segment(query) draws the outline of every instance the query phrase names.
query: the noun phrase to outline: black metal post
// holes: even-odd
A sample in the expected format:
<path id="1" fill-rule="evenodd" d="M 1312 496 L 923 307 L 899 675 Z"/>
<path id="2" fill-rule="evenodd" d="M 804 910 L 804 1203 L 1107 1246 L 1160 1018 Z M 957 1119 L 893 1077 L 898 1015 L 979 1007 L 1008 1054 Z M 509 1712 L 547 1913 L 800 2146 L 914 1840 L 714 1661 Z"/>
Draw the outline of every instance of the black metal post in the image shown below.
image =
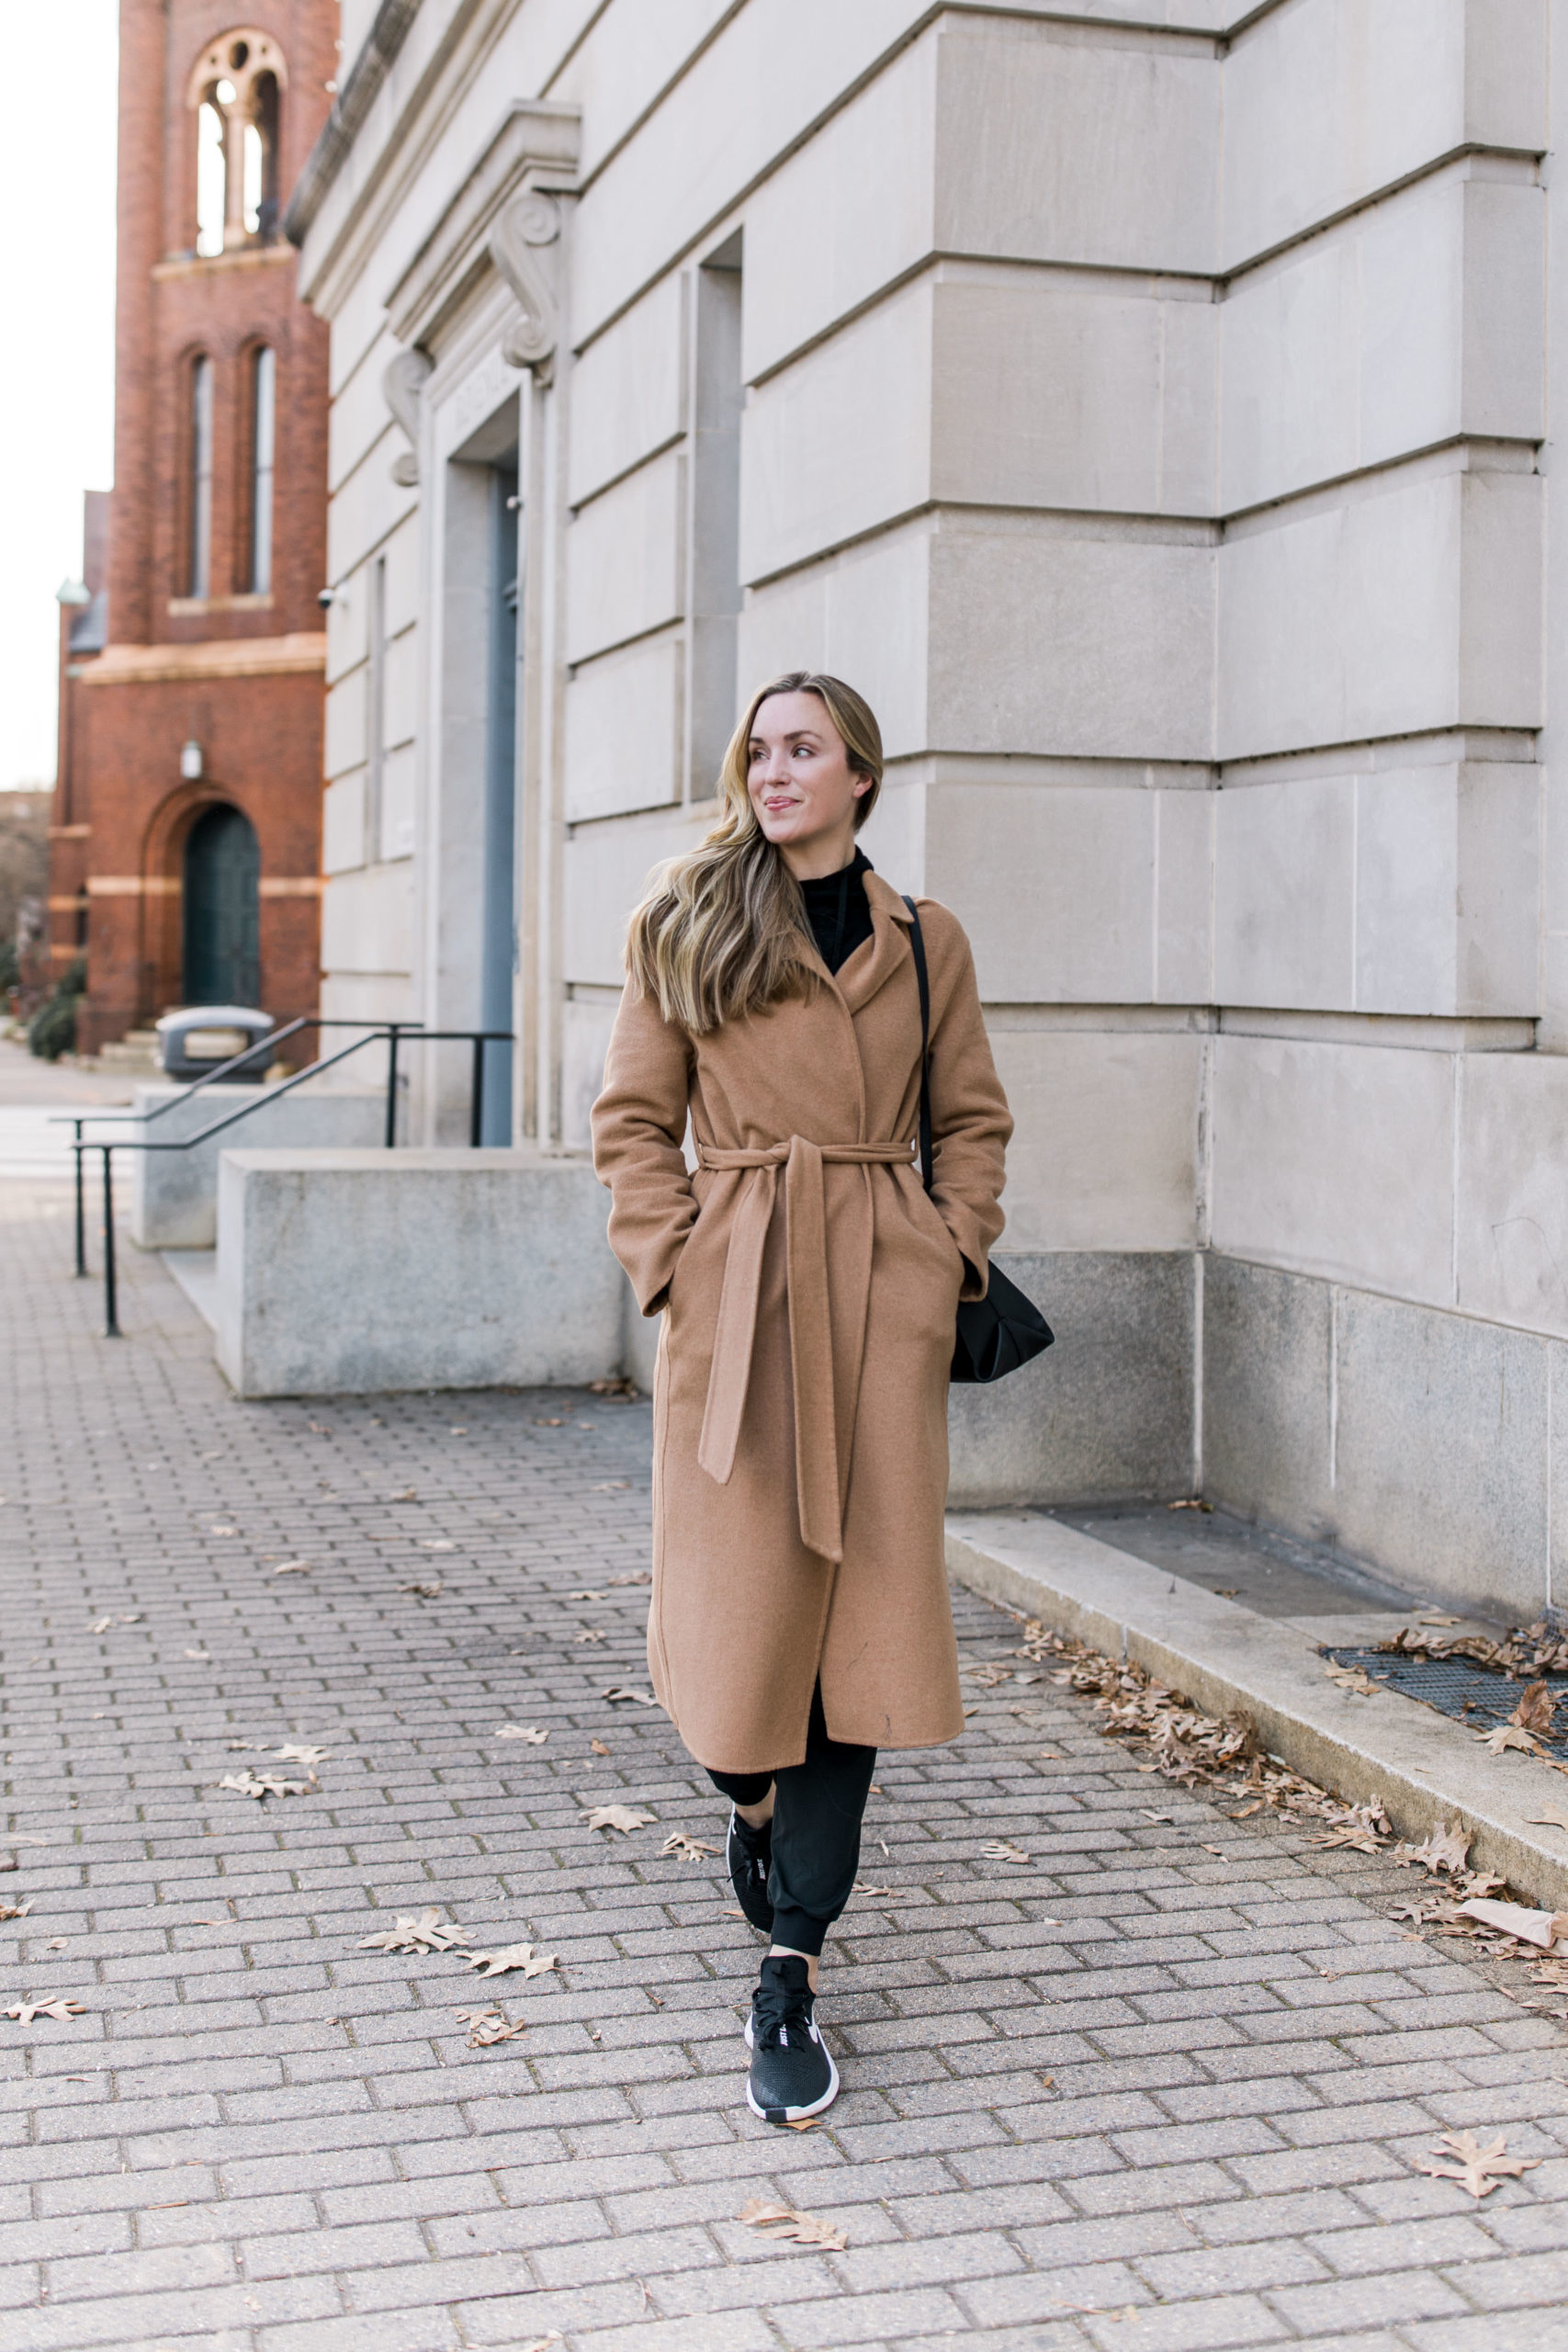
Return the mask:
<path id="1" fill-rule="evenodd" d="M 385 1146 L 389 1149 L 396 1145 L 399 1023 L 389 1023 L 388 1034 L 389 1046 L 388 1083 L 385 1132 Z"/>
<path id="2" fill-rule="evenodd" d="M 481 1146 L 486 1042 L 482 1035 L 476 1035 L 473 1041 L 473 1064 L 470 1114 L 470 1147 L 475 1148 Z"/>
<path id="3" fill-rule="evenodd" d="M 73 1121 L 74 1132 L 74 1175 L 75 1276 L 83 1279 L 87 1273 L 85 1245 L 84 1150 L 81 1139 L 82 1119 Z"/>
<path id="4" fill-rule="evenodd" d="M 122 1337 L 118 1324 L 115 1246 L 112 1184 L 112 1146 L 106 1144 L 100 1147 L 103 1158 L 104 1248 L 106 1321 L 106 1337 Z"/>

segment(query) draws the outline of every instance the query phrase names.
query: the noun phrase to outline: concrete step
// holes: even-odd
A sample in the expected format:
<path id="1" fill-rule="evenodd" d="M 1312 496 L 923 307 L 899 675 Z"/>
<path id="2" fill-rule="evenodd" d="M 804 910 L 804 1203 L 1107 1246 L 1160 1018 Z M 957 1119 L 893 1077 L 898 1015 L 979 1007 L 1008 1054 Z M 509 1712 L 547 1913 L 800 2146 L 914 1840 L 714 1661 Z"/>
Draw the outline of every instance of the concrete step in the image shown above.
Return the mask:
<path id="1" fill-rule="evenodd" d="M 159 1253 L 163 1263 L 210 1328 L 217 1331 L 217 1292 L 216 1249 L 167 1249 Z"/>
<path id="2" fill-rule="evenodd" d="M 1329 1681 L 1323 1648 L 1376 1644 L 1412 1621 L 1421 1602 L 1393 1610 L 1347 1591 L 1328 1602 L 1296 1587 L 1289 1613 L 1267 1613 L 1102 1541 L 1042 1510 L 950 1513 L 947 1521 L 947 1565 L 953 1579 L 1113 1657 L 1127 1657 L 1213 1717 L 1241 1709 L 1252 1718 L 1264 1747 L 1287 1766 L 1352 1804 L 1380 1799 L 1400 1837 L 1417 1842 L 1458 1817 L 1474 1840 L 1472 1867 L 1502 1875 L 1538 1904 L 1568 1909 L 1568 1833 L 1540 1818 L 1563 1807 L 1562 1776 L 1551 1765 L 1518 1751 L 1493 1757 L 1470 1729 L 1391 1688 L 1362 1698 Z M 1457 1626 L 1495 1636 L 1495 1626 Z"/>
<path id="3" fill-rule="evenodd" d="M 84 1057 L 82 1065 L 85 1069 L 113 1073 L 137 1074 L 156 1073 L 161 1067 L 158 1057 L 159 1041 L 156 1031 L 152 1029 L 137 1029 L 127 1033 L 122 1039 L 105 1045 L 96 1057 Z"/>

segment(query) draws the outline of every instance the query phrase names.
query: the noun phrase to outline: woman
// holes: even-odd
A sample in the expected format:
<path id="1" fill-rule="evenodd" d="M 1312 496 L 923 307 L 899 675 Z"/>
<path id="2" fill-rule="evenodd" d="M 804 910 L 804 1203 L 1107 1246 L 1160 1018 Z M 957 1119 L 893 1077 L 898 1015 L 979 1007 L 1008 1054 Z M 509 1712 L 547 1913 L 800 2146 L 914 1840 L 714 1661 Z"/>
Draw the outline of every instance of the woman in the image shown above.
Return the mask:
<path id="1" fill-rule="evenodd" d="M 609 1236 L 646 1316 L 664 1312 L 654 1404 L 654 1575 L 648 1645 L 654 1689 L 690 1751 L 731 1802 L 728 1865 L 745 1917 L 771 1939 L 748 2025 L 750 2107 L 776 2124 L 820 2112 L 836 2096 L 839 2076 L 814 2019 L 820 1951 L 854 1884 L 862 1816 L 877 1750 L 951 1741 L 964 1728 L 943 1554 L 947 1384 L 958 1299 L 984 1295 L 1011 1119 L 988 1050 L 967 941 L 953 915 L 929 899 L 919 906 L 930 977 L 934 1187 L 928 1198 L 913 1155 L 919 1107 L 921 1026 L 909 908 L 854 847 L 881 786 L 881 734 L 863 698 L 832 676 L 795 673 L 775 679 L 755 695 L 723 762 L 721 819 L 700 848 L 671 863 L 630 922 L 626 986 L 593 1120 L 596 1170 L 613 1193 Z M 689 1173 L 683 1145 L 690 1120 L 697 1166 Z"/>

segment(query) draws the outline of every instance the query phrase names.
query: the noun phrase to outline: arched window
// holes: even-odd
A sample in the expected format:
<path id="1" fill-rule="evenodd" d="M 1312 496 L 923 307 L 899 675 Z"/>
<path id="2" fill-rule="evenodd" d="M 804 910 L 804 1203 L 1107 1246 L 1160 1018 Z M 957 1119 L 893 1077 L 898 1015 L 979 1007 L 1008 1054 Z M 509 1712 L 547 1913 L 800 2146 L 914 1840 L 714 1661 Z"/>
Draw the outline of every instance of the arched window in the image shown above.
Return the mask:
<path id="1" fill-rule="evenodd" d="M 227 32 L 203 51 L 188 80 L 187 103 L 197 115 L 197 253 L 209 257 L 253 243 L 270 243 L 276 235 L 279 209 L 280 94 L 288 80 L 282 53 L 269 35 L 245 26 Z"/>
<path id="2" fill-rule="evenodd" d="M 222 253 L 224 243 L 225 153 L 225 132 L 223 118 L 216 103 L 204 99 L 197 114 L 197 254 L 207 258 Z"/>
<path id="3" fill-rule="evenodd" d="M 211 360 L 203 355 L 196 359 L 190 372 L 189 452 L 189 526 L 186 594 L 193 598 L 205 599 L 211 594 L 211 559 L 214 401 L 214 371 Z"/>
<path id="4" fill-rule="evenodd" d="M 257 595 L 270 593 L 272 582 L 273 526 L 273 488 L 276 413 L 276 355 L 270 347 L 261 346 L 252 356 L 250 378 L 251 405 L 250 430 L 251 458 L 249 592 Z"/>

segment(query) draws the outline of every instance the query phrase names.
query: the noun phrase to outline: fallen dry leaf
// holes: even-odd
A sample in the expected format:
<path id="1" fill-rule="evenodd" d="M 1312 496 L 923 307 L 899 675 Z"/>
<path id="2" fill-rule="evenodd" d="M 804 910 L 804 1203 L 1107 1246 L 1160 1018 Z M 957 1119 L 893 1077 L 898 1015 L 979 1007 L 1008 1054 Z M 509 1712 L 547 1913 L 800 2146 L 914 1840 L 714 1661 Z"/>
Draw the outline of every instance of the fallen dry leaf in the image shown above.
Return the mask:
<path id="1" fill-rule="evenodd" d="M 1507 2157 L 1506 2137 L 1500 2136 L 1483 2149 L 1470 2132 L 1444 2134 L 1438 2146 L 1432 2150 L 1433 2155 L 1448 2155 L 1455 2161 L 1436 2164 L 1419 2163 L 1416 2169 L 1432 2177 L 1455 2180 L 1478 2200 L 1490 2194 L 1504 2178 L 1517 2177 L 1527 2169 L 1537 2168 L 1541 2160 Z"/>
<path id="2" fill-rule="evenodd" d="M 211 1654 L 203 1649 L 186 1647 L 183 1654 L 186 1658 L 198 1662 L 212 1662 Z"/>
<path id="3" fill-rule="evenodd" d="M 1327 1849 L 1345 1848 L 1369 1854 L 1375 1854 L 1382 1850 L 1377 1838 L 1368 1830 L 1352 1825 L 1340 1825 L 1325 1832 L 1314 1835 L 1309 1842 L 1314 1846 Z M 1255 1812 L 1256 1807 L 1246 1810 Z"/>
<path id="4" fill-rule="evenodd" d="M 111 1616 L 105 1616 L 92 1622 L 87 1628 L 90 1634 L 96 1635 L 104 1634 L 110 1629 L 114 1622 Z"/>
<path id="5" fill-rule="evenodd" d="M 494 1736 L 502 1739 L 519 1740 L 535 1745 L 543 1745 L 548 1738 L 548 1729 L 536 1726 L 526 1726 L 507 1723 L 497 1727 Z"/>
<path id="6" fill-rule="evenodd" d="M 311 1574 L 311 1564 L 303 1559 L 284 1561 L 272 1570 L 273 1576 L 281 1576 L 292 1574 Z"/>
<path id="7" fill-rule="evenodd" d="M 868 1885 L 857 1880 L 853 1886 L 853 1893 L 866 1899 L 893 1899 L 897 1891 L 890 1887 Z"/>
<path id="8" fill-rule="evenodd" d="M 604 1591 L 589 1589 L 583 1589 L 570 1592 L 567 1598 L 574 1601 L 601 1601 L 606 1597 Z"/>
<path id="9" fill-rule="evenodd" d="M 1509 1720 L 1528 1732 L 1540 1736 L 1551 1734 L 1556 1702 L 1547 1683 L 1539 1679 L 1529 1683 L 1524 1690 Z"/>
<path id="10" fill-rule="evenodd" d="M 624 1686 L 612 1686 L 603 1690 L 602 1697 L 612 1703 L 618 1702 L 634 1702 L 642 1705 L 652 1706 L 658 1703 L 653 1694 L 635 1688 Z"/>
<path id="11" fill-rule="evenodd" d="M 489 1951 L 468 1951 L 464 1955 L 465 1966 L 479 1970 L 486 1978 L 518 1970 L 528 1979 L 556 1970 L 558 1966 L 558 1956 L 554 1954 L 540 1954 L 531 1943 L 521 1943 Z"/>
<path id="12" fill-rule="evenodd" d="M 1552 1826 L 1568 1832 L 1568 1812 L 1560 1807 L 1547 1805 L 1540 1815 L 1526 1816 L 1527 1821 L 1537 1826 Z"/>
<path id="13" fill-rule="evenodd" d="M 274 1749 L 272 1753 L 281 1760 L 299 1763 L 314 1771 L 315 1767 L 325 1760 L 331 1760 L 331 1752 L 317 1746 L 307 1744 L 288 1744 Z"/>
<path id="14" fill-rule="evenodd" d="M 667 1838 L 660 1849 L 661 1856 L 694 1860 L 717 1854 L 719 1849 L 714 1844 L 693 1838 L 683 1831 L 674 1831 Z"/>
<path id="15" fill-rule="evenodd" d="M 460 2021 L 468 2024 L 470 2030 L 468 2046 L 472 2049 L 491 2046 L 520 2037 L 527 2029 L 524 2021 L 508 2022 L 501 2010 L 471 2011 L 458 2009 L 455 2013 Z"/>
<path id="16" fill-rule="evenodd" d="M 222 1537 L 235 1537 L 239 1532 L 238 1527 L 228 1524 L 214 1524 L 209 1532 L 214 1536 Z"/>
<path id="17" fill-rule="evenodd" d="M 981 1844 L 980 1852 L 983 1859 L 1017 1865 L 1028 1865 L 1032 1858 L 1003 1839 L 992 1839 Z"/>
<path id="18" fill-rule="evenodd" d="M 457 1549 L 456 1541 L 448 1539 L 422 1539 L 419 1547 L 434 1552 L 449 1552 Z"/>
<path id="19" fill-rule="evenodd" d="M 1374 1680 L 1360 1668 L 1350 1668 L 1330 1662 L 1325 1669 L 1328 1679 L 1346 1690 L 1362 1696 L 1377 1695 L 1384 1686 Z"/>
<path id="20" fill-rule="evenodd" d="M 591 1741 L 591 1751 L 594 1756 L 606 1757 L 612 1752 L 609 1747 L 599 1739 L 595 1738 Z"/>
<path id="21" fill-rule="evenodd" d="M 1539 1752 L 1538 1741 L 1533 1734 L 1511 1719 L 1488 1733 L 1477 1733 L 1476 1738 L 1492 1754 L 1500 1755 L 1512 1748 L 1533 1754 Z"/>
<path id="22" fill-rule="evenodd" d="M 3 2012 L 6 2016 L 16 2019 L 24 2025 L 30 2025 L 39 2015 L 63 2021 L 68 2021 L 72 2017 L 84 2013 L 85 2005 L 79 2001 L 56 1995 L 26 1998 Z"/>
<path id="23" fill-rule="evenodd" d="M 617 1804 L 609 1804 L 582 1810 L 581 1817 L 591 1830 L 612 1829 L 625 1835 L 654 1822 L 654 1816 Z"/>
<path id="24" fill-rule="evenodd" d="M 563 1417 L 535 1417 L 534 1425 L 545 1427 L 558 1428 L 567 1425 Z"/>
<path id="25" fill-rule="evenodd" d="M 440 1579 L 433 1582 L 418 1581 L 405 1583 L 400 1587 L 400 1590 L 427 1600 L 433 1600 L 441 1596 L 444 1589 Z"/>
<path id="26" fill-rule="evenodd" d="M 606 1492 L 628 1488 L 631 1481 L 625 1479 L 615 1479 L 598 1482 L 592 1487 L 591 1491 Z M 640 1580 L 639 1579 L 612 1579 L 612 1581 L 621 1582 Z"/>
<path id="27" fill-rule="evenodd" d="M 774 2239 L 789 2241 L 825 2251 L 846 2251 L 847 2234 L 813 2216 L 788 2206 L 752 2197 L 741 2210 L 739 2220 Z"/>
<path id="28" fill-rule="evenodd" d="M 602 1642 L 607 1638 L 604 1628 L 587 1628 L 580 1631 L 573 1638 L 577 1645 L 591 1644 Z"/>
<path id="29" fill-rule="evenodd" d="M 652 1577 L 650 1569 L 637 1572 L 620 1575 L 607 1579 L 607 1586 L 611 1588 L 646 1586 L 651 1584 Z M 624 1487 L 629 1485 L 629 1481 L 620 1480 L 608 1483 L 612 1486 Z"/>
<path id="30" fill-rule="evenodd" d="M 255 1775 L 247 1770 L 239 1773 L 224 1776 L 215 1786 L 262 1802 L 269 1795 L 279 1797 L 309 1792 L 310 1782 L 285 1780 L 271 1774 Z"/>
<path id="31" fill-rule="evenodd" d="M 1461 1823 L 1456 1820 L 1441 1832 L 1431 1832 L 1423 1845 L 1402 1859 L 1418 1862 L 1434 1874 L 1445 1871 L 1454 1874 L 1467 1868 L 1471 1834 L 1463 1830 Z"/>
<path id="32" fill-rule="evenodd" d="M 1345 1848 L 1374 1855 L 1383 1849 L 1391 1827 L 1379 1798 L 1365 1804 L 1336 1808 L 1324 1831 L 1314 1836 L 1311 1842 L 1325 1848 Z"/>
<path id="33" fill-rule="evenodd" d="M 467 1951 L 466 1933 L 454 1923 L 449 1926 L 441 1924 L 436 1907 L 428 1906 L 416 1915 L 396 1915 L 394 1926 L 360 1940 L 357 1949 L 415 1953 L 456 1950 Z"/>
<path id="34" fill-rule="evenodd" d="M 20 1905 L 14 1905 L 0 1904 L 0 1921 L 17 1918 L 28 1916 L 33 1908 L 34 1898 L 30 1898 Z"/>
<path id="35" fill-rule="evenodd" d="M 1417 1622 L 1424 1626 L 1451 1626 L 1463 1622 L 1457 1616 L 1438 1611 L 1431 1611 L 1419 1616 Z"/>
<path id="36" fill-rule="evenodd" d="M 1531 1908 L 1513 1903 L 1485 1899 L 1470 1899 L 1458 1905 L 1460 1914 L 1545 1951 L 1551 1951 L 1557 1936 L 1568 1928 L 1568 1915 Z"/>

